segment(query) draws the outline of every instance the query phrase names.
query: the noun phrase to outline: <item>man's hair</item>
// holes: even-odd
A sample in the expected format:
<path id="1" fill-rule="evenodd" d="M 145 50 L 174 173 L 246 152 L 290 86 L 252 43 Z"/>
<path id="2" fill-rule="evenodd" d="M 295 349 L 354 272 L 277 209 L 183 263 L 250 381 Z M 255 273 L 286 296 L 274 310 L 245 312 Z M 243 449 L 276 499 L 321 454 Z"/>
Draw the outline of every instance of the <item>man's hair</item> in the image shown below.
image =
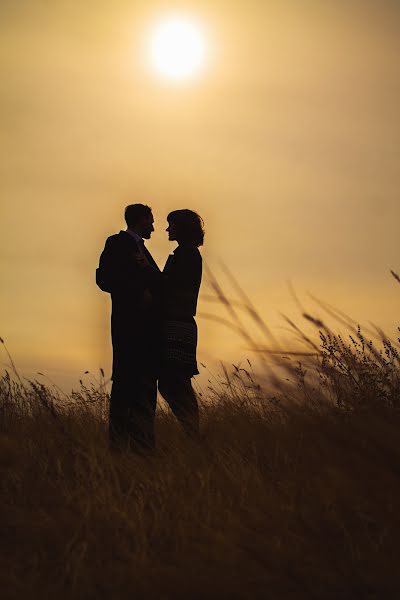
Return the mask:
<path id="1" fill-rule="evenodd" d="M 204 223 L 201 217 L 196 213 L 188 209 L 183 209 L 170 212 L 166 220 L 170 223 L 171 222 L 175 225 L 176 231 L 176 238 L 179 243 L 185 243 L 198 247 L 202 245 L 204 240 Z"/>
<path id="2" fill-rule="evenodd" d="M 134 204 L 128 205 L 125 209 L 125 220 L 128 227 L 129 228 L 133 227 L 143 218 L 150 216 L 152 210 L 149 206 L 138 203 L 139 204 Z"/>

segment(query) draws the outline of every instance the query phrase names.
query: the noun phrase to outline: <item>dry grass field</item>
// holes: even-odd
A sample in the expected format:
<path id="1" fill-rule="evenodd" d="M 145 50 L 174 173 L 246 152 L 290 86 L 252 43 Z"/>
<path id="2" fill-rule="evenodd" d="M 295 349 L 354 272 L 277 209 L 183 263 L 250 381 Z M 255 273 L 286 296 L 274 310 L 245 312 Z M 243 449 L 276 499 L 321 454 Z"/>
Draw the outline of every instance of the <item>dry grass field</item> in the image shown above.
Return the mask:
<path id="1" fill-rule="evenodd" d="M 107 393 L 103 382 L 84 387 L 67 397 L 53 386 L 20 379 L 17 370 L 4 373 L 0 383 L 0 463 L 1 550 L 0 577 L 1 598 L 59 598 L 254 599 L 388 599 L 400 597 L 399 549 L 400 531 L 400 364 L 397 341 L 366 342 L 358 329 L 345 341 L 318 322 L 320 340 L 308 340 L 315 353 L 301 365 L 295 356 L 284 361 L 286 375 L 261 385 L 250 368 L 233 367 L 201 399 L 202 442 L 196 444 L 185 438 L 171 414 L 161 405 L 157 417 L 157 453 L 144 459 L 128 453 L 110 454 L 107 443 Z"/>

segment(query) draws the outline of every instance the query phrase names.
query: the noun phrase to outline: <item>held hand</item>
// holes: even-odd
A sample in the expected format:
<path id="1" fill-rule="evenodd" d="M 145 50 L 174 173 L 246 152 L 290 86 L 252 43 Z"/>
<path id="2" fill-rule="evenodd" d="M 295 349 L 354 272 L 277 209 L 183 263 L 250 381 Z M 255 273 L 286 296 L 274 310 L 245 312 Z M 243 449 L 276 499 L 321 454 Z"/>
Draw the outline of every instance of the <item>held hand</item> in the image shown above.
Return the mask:
<path id="1" fill-rule="evenodd" d="M 139 267 L 142 268 L 148 267 L 150 263 L 149 262 L 145 255 L 141 253 L 136 253 L 135 256 L 135 260 Z"/>
<path id="2" fill-rule="evenodd" d="M 147 288 L 144 290 L 142 303 L 144 307 L 148 307 L 152 305 L 153 299 L 151 292 Z"/>

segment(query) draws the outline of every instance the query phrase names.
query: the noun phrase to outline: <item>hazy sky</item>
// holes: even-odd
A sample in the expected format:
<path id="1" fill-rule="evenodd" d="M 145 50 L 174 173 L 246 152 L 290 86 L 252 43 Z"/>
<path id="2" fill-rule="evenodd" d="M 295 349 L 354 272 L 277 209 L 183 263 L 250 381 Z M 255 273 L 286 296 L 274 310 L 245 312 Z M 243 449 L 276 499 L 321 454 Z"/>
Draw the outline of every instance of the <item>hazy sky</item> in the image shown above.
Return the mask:
<path id="1" fill-rule="evenodd" d="M 1 307 L 0 331 L 20 368 L 28 374 L 42 370 L 59 380 L 77 380 L 84 369 L 110 368 L 109 300 L 94 284 L 94 272 L 106 237 L 122 228 L 124 205 L 141 201 L 153 206 L 156 231 L 148 245 L 161 267 L 174 246 L 166 241 L 165 216 L 171 209 L 187 207 L 199 211 L 206 223 L 205 262 L 224 280 L 217 266 L 221 258 L 231 269 L 277 335 L 281 335 L 280 311 L 294 316 L 296 309 L 286 286 L 289 279 L 305 301 L 307 290 L 365 322 L 374 321 L 393 334 L 398 323 L 399 290 L 388 269 L 400 270 L 399 242 L 400 136 L 400 5 L 396 2 L 330 2 L 326 0 L 190 2 L 79 1 L 2 1 L 0 5 L 1 125 L 1 200 L 0 249 Z M 185 15 L 202 26 L 209 48 L 208 62 L 199 77 L 178 84 L 165 81 L 152 71 L 145 51 L 151 27 L 173 13 Z M 200 317 L 200 360 L 243 358 L 249 354 L 243 341 L 233 333 Z M 202 298 L 199 311 L 223 315 L 222 309 Z"/>

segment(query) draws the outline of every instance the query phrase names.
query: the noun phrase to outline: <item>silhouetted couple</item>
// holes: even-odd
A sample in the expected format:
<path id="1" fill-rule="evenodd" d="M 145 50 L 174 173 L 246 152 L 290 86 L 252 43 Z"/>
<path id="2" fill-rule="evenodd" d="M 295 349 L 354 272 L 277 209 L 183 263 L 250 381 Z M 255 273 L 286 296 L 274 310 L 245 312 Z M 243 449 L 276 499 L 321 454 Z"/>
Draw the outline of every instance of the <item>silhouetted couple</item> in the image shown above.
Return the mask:
<path id="1" fill-rule="evenodd" d="M 199 414 L 197 400 L 191 384 L 191 378 L 198 373 L 196 356 L 197 340 L 197 326 L 194 319 L 202 273 L 202 260 L 198 247 L 203 244 L 204 233 L 202 220 L 195 212 L 185 209 L 172 212 L 167 216 L 169 240 L 179 243 L 161 272 L 144 243 L 154 230 L 152 209 L 142 204 L 131 204 L 124 209 L 127 229 L 107 239 L 96 273 L 96 281 L 100 289 L 111 294 L 112 302 L 111 328 L 113 351 L 112 389 L 110 403 L 109 435 L 111 447 L 128 447 L 139 452 L 151 450 L 155 447 L 154 425 L 157 396 L 157 379 L 159 390 L 188 435 L 197 438 L 199 431 Z"/>

